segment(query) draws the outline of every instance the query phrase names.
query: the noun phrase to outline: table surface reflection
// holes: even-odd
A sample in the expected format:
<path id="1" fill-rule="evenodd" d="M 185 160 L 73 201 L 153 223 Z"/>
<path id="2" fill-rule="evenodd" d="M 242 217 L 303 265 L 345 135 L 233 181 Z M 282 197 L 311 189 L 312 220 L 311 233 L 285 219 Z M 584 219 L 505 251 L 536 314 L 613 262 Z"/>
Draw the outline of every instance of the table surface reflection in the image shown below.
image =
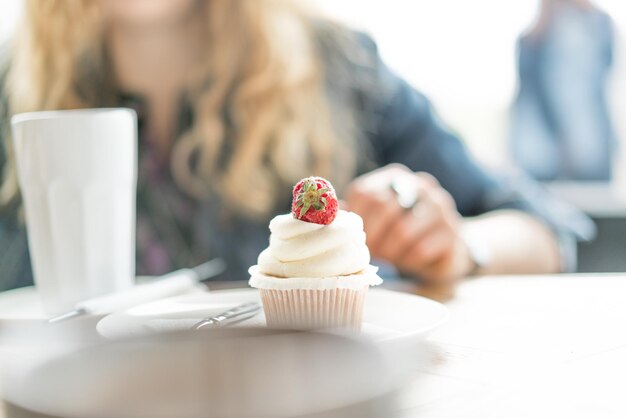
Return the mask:
<path id="1" fill-rule="evenodd" d="M 465 282 L 458 289 L 455 297 L 446 304 L 451 310 L 450 321 L 432 334 L 430 341 L 438 353 L 436 360 L 418 370 L 414 384 L 403 392 L 401 405 L 406 417 L 560 417 L 626 417 L 626 401 L 623 394 L 626 384 L 626 274 L 593 275 L 519 276 L 481 278 Z"/>

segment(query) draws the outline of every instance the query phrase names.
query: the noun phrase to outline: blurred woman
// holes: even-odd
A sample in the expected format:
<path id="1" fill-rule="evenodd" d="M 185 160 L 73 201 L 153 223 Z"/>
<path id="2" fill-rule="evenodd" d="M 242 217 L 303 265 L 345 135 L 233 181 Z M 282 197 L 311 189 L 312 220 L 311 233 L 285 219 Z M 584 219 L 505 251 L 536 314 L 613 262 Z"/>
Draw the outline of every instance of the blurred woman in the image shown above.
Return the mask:
<path id="1" fill-rule="evenodd" d="M 606 14 L 598 9 L 588 0 L 542 0 L 538 17 L 533 27 L 518 41 L 518 57 L 519 90 L 513 110 L 512 139 L 512 150 L 515 160 L 531 175 L 540 180 L 609 181 L 612 174 L 612 152 L 616 144 L 606 96 L 606 84 L 613 58 L 613 37 L 611 20 Z"/>
<path id="2" fill-rule="evenodd" d="M 274 214 L 289 211 L 291 186 L 300 178 L 311 175 L 325 176 L 335 184 L 347 207 L 363 216 L 371 255 L 392 265 L 405 274 L 431 282 L 450 281 L 476 273 L 555 272 L 565 267 L 573 254 L 561 242 L 574 238 L 574 231 L 555 213 L 487 174 L 471 159 L 457 138 L 440 125 L 427 99 L 390 71 L 380 60 L 373 40 L 313 15 L 290 2 L 264 0 L 28 0 L 22 29 L 6 56 L 4 140 L 2 203 L 4 209 L 0 243 L 0 270 L 4 288 L 25 284 L 30 280 L 25 237 L 19 218 L 20 203 L 8 133 L 8 116 L 21 112 L 50 109 L 123 106 L 135 107 L 140 117 L 139 170 L 137 213 L 137 269 L 139 274 L 158 274 L 220 256 L 228 262 L 227 279 L 247 279 L 247 270 L 268 240 L 267 222 Z M 419 196 L 407 207 L 401 203 L 391 184 L 403 183 L 404 194 Z"/>

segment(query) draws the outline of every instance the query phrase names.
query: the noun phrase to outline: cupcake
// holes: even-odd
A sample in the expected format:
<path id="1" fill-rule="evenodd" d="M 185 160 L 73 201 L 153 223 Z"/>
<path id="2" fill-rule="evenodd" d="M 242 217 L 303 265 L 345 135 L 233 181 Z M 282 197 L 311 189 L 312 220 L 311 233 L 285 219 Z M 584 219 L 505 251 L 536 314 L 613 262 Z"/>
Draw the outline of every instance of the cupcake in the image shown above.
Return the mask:
<path id="1" fill-rule="evenodd" d="M 273 327 L 304 329 L 331 328 L 346 328 L 357 330 L 361 327 L 365 299 L 369 286 L 381 284 L 382 280 L 377 274 L 377 268 L 370 265 L 370 254 L 366 245 L 362 218 L 357 214 L 339 209 L 336 194 L 331 184 L 323 178 L 310 177 L 299 181 L 293 189 L 292 213 L 277 216 L 271 220 L 269 227 L 271 232 L 269 247 L 259 254 L 257 265 L 250 267 L 250 285 L 259 289 L 268 326 Z"/>

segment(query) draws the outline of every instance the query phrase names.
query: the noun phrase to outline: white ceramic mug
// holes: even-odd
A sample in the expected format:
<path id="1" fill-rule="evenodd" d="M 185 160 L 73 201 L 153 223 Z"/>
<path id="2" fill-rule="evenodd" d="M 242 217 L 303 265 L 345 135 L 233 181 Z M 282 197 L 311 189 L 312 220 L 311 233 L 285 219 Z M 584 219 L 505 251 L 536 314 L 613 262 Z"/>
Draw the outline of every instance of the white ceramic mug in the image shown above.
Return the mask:
<path id="1" fill-rule="evenodd" d="M 134 283 L 135 257 L 135 209 L 137 158 L 137 125 L 135 112 L 130 109 L 113 108 L 38 112 L 18 114 L 12 118 L 13 138 L 18 175 L 26 216 L 26 224 L 35 283 L 47 314 L 56 314 L 72 309 L 77 302 L 92 297 L 129 288 Z"/>

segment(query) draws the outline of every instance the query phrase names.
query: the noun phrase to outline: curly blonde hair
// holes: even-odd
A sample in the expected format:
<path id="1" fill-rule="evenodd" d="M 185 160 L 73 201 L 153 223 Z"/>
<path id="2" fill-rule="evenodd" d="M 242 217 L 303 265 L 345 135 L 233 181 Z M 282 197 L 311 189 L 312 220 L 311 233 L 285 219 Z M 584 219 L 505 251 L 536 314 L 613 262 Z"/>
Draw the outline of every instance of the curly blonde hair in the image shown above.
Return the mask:
<path id="1" fill-rule="evenodd" d="M 218 193 L 229 207 L 253 217 L 263 217 L 271 214 L 281 190 L 301 178 L 314 174 L 329 178 L 340 190 L 354 174 L 355 158 L 350 138 L 338 134 L 325 89 L 325 70 L 315 40 L 315 32 L 308 12 L 287 2 L 272 0 L 212 0 L 204 3 L 208 34 L 206 59 L 195 71 L 196 76 L 187 91 L 194 113 L 194 124 L 175 141 L 171 158 L 171 170 L 179 187 L 194 197 L 205 198 L 211 189 Z M 115 85 L 107 59 L 106 22 L 96 0 L 27 0 L 23 25 L 17 37 L 7 80 L 9 112 L 13 114 L 30 111 L 108 106 L 96 98 L 100 92 Z M 5 202 L 16 194 L 14 162 L 10 156 L 0 198 Z"/>

